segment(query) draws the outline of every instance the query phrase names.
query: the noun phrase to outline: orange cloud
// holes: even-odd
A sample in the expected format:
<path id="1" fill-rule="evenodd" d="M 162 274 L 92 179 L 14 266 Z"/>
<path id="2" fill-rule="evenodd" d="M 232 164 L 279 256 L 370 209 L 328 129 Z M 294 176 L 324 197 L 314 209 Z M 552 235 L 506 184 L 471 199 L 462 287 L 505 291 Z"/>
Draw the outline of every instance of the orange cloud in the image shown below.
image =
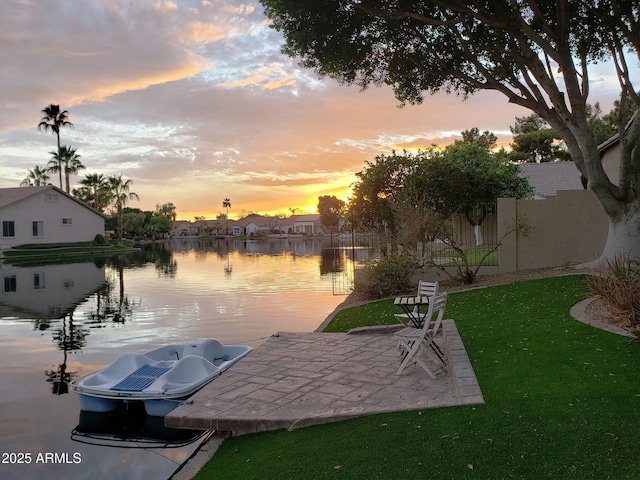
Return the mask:
<path id="1" fill-rule="evenodd" d="M 186 44 L 204 44 L 217 41 L 228 36 L 232 30 L 229 26 L 224 26 L 198 21 L 195 21 L 187 23 L 181 31 L 180 38 L 181 41 Z"/>

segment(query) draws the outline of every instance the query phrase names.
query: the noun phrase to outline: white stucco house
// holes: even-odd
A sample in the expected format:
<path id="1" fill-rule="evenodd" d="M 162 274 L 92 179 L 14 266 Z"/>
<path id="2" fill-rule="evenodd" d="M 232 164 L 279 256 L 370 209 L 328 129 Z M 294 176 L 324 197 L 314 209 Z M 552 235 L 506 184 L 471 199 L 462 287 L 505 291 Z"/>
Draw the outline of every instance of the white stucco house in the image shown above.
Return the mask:
<path id="1" fill-rule="evenodd" d="M 171 237 L 187 236 L 191 235 L 190 230 L 191 223 L 185 220 L 172 221 L 172 228 L 170 234 Z"/>
<path id="2" fill-rule="evenodd" d="M 242 235 L 251 236 L 255 235 L 266 234 L 279 228 L 280 222 L 276 217 L 269 217 L 256 214 L 251 214 L 246 217 L 240 219 L 235 222 L 233 226 L 233 235 Z"/>
<path id="3" fill-rule="evenodd" d="M 325 233 L 325 230 L 320 221 L 321 215 L 319 214 L 304 214 L 300 215 L 293 215 L 286 219 L 286 224 L 283 230 L 286 233 L 314 235 Z"/>
<path id="4" fill-rule="evenodd" d="M 105 218 L 103 214 L 52 185 L 0 189 L 0 221 L 2 228 L 0 236 L 0 250 L 26 244 L 83 242 L 93 241 L 96 235 L 105 233 Z"/>

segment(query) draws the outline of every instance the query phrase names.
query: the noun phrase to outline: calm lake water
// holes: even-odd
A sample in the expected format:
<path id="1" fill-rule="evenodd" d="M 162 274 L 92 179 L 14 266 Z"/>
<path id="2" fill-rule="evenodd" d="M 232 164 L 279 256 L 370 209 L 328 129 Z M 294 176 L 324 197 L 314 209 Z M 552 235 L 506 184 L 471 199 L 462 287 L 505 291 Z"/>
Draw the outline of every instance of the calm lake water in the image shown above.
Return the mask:
<path id="1" fill-rule="evenodd" d="M 222 342 L 259 346 L 268 336 L 281 331 L 314 331 L 350 291 L 354 263 L 368 258 L 369 248 L 351 248 L 349 240 L 309 239 L 282 239 L 257 242 L 193 239 L 182 239 L 144 247 L 142 251 L 100 261 L 22 266 L 0 263 L 3 288 L 0 297 L 0 461 L 0 479 L 66 478 L 95 480 L 104 478 L 153 479 L 168 478 L 194 452 L 205 437 L 183 439 L 175 432 L 163 432 L 187 445 L 164 448 L 142 448 L 143 443 L 115 442 L 121 447 L 105 446 L 104 438 L 95 439 L 73 430 L 79 427 L 102 433 L 116 427 L 114 418 L 80 417 L 78 397 L 67 386 L 71 380 L 101 369 L 126 352 L 142 352 L 170 343 L 184 343 L 198 337 L 215 337 Z M 156 432 L 160 427 L 151 418 L 124 415 L 117 427 L 129 435 L 136 431 Z"/>

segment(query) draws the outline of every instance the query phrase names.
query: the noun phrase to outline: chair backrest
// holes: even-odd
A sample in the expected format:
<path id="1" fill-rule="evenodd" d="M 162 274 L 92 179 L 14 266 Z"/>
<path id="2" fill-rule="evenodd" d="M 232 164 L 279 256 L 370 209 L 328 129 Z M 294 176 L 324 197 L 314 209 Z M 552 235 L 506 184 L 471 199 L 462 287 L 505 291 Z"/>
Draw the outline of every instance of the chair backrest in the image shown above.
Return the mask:
<path id="1" fill-rule="evenodd" d="M 446 306 L 447 296 L 447 292 L 440 292 L 442 293 L 437 293 L 429 299 L 429 305 L 428 310 L 424 318 L 424 322 L 420 337 L 421 341 L 427 338 L 432 339 L 437 333 L 441 324 Z"/>
<path id="2" fill-rule="evenodd" d="M 433 282 L 429 281 L 424 281 L 420 280 L 418 286 L 418 291 L 417 296 L 434 296 L 438 291 L 439 284 L 438 281 Z"/>
<path id="3" fill-rule="evenodd" d="M 445 292 L 434 294 L 434 296 L 430 299 L 429 311 L 430 309 L 430 315 L 428 319 L 432 326 L 429 330 L 431 335 L 435 335 L 440 327 L 444 314 L 446 306 L 447 300 L 447 293 Z M 425 320 L 425 325 L 427 322 L 425 318 Z M 434 315 L 436 316 L 434 320 Z"/>

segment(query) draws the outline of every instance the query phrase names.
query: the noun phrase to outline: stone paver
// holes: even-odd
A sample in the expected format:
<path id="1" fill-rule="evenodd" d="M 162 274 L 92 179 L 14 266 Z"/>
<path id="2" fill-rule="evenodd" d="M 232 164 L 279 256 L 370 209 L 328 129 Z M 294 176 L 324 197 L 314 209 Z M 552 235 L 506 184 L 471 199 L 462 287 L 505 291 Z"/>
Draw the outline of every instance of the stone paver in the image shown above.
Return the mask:
<path id="1" fill-rule="evenodd" d="M 483 403 L 484 399 L 463 344 L 453 320 L 445 320 L 439 343 L 443 346 L 448 359 L 448 365 L 437 372 L 437 379 L 431 379 L 417 364 L 405 369 L 402 375 L 395 375 L 401 359 L 397 343 L 390 334 L 369 334 L 361 331 L 357 334 L 311 333 L 280 333 L 270 338 L 239 363 L 194 395 L 189 402 L 178 407 L 165 418 L 166 426 L 179 428 L 212 429 L 238 435 L 276 429 L 290 429 L 378 413 Z M 424 355 L 436 372 L 439 366 L 430 356 Z"/>

